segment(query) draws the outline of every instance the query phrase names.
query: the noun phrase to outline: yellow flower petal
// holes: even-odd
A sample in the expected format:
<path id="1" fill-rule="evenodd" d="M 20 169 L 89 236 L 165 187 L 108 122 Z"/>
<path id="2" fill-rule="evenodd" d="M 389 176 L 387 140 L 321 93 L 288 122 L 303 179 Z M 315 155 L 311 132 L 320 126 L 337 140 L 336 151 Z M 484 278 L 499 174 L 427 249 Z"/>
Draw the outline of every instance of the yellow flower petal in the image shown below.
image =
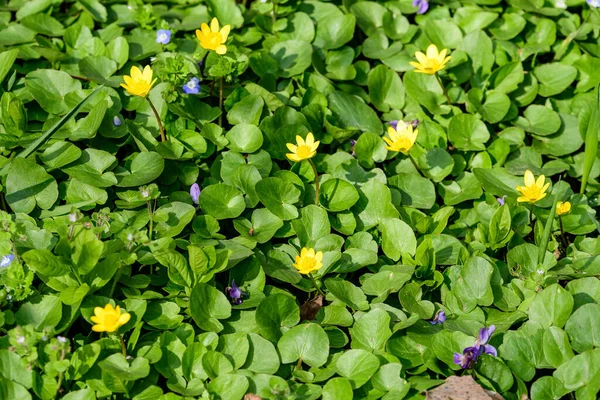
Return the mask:
<path id="1" fill-rule="evenodd" d="M 535 179 L 533 174 L 530 170 L 526 170 L 525 174 L 524 175 L 524 180 L 525 186 L 531 186 L 535 184 Z"/>
<path id="2" fill-rule="evenodd" d="M 210 30 L 213 32 L 218 32 L 219 30 L 219 23 L 217 18 L 215 16 L 211 21 L 210 26 Z"/>
<path id="3" fill-rule="evenodd" d="M 430 44 L 427 49 L 426 54 L 428 59 L 433 59 L 437 58 L 439 53 L 438 50 L 437 46 L 434 44 Z"/>
<path id="4" fill-rule="evenodd" d="M 215 50 L 217 54 L 222 55 L 226 54 L 227 52 L 227 47 L 224 45 L 219 45 Z"/>
<path id="5" fill-rule="evenodd" d="M 296 152 L 297 148 L 297 146 L 291 143 L 287 143 L 286 145 L 288 149 L 292 152 Z"/>
<path id="6" fill-rule="evenodd" d="M 303 161 L 294 153 L 288 153 L 287 152 L 286 157 L 292 161 L 297 162 Z"/>
<path id="7" fill-rule="evenodd" d="M 220 35 L 221 33 L 223 43 L 226 42 L 231 29 L 230 25 L 225 25 L 220 31 Z"/>

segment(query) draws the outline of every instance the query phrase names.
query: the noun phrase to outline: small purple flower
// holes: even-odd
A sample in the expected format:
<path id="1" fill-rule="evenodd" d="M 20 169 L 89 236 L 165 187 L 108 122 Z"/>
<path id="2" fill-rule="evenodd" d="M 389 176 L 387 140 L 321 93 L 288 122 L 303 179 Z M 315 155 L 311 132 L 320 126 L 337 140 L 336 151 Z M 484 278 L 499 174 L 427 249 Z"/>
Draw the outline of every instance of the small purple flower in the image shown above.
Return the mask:
<path id="1" fill-rule="evenodd" d="M 13 254 L 9 254 L 4 256 L 0 259 L 0 268 L 5 268 L 9 266 L 12 262 L 14 258 L 14 256 Z"/>
<path id="2" fill-rule="evenodd" d="M 199 203 L 199 198 L 201 191 L 199 185 L 196 183 L 194 183 L 190 188 L 190 195 L 192 200 L 194 204 L 198 205 Z"/>
<path id="3" fill-rule="evenodd" d="M 417 7 L 418 9 L 417 14 L 423 14 L 428 10 L 429 6 L 429 2 L 426 0 L 413 0 L 413 4 L 412 2 L 413 7 Z"/>
<path id="4" fill-rule="evenodd" d="M 113 121 L 114 126 L 119 127 L 117 126 L 121 126 L 122 122 L 118 116 L 114 116 Z"/>
<path id="5" fill-rule="evenodd" d="M 242 299 L 241 298 L 244 294 L 238 286 L 236 285 L 234 280 L 232 280 L 231 285 L 231 287 L 227 287 L 226 289 L 227 293 L 231 300 L 232 305 L 233 304 L 238 305 L 242 303 Z"/>
<path id="6" fill-rule="evenodd" d="M 420 122 L 418 119 L 414 119 L 416 120 L 412 120 L 410 124 L 412 125 L 413 129 L 416 129 L 418 126 Z"/>
<path id="7" fill-rule="evenodd" d="M 157 33 L 156 39 L 156 43 L 164 44 L 165 45 L 169 43 L 170 41 L 171 35 L 171 31 L 169 30 L 158 30 Z"/>
<path id="8" fill-rule="evenodd" d="M 505 204 L 505 199 L 507 196 L 505 195 L 501 197 L 496 199 L 499 205 L 502 206 Z"/>
<path id="9" fill-rule="evenodd" d="M 351 154 L 352 156 L 356 156 L 355 150 L 355 146 L 357 142 L 356 140 L 350 140 L 351 148 Z"/>
<path id="10" fill-rule="evenodd" d="M 465 348 L 462 355 L 459 353 L 454 353 L 454 363 L 461 366 L 464 369 L 469 368 L 477 361 L 478 357 L 485 353 L 490 355 L 497 356 L 497 351 L 495 347 L 487 343 L 496 328 L 493 324 L 488 328 L 481 328 L 477 338 L 473 346 Z"/>
<path id="11" fill-rule="evenodd" d="M 439 310 L 435 316 L 433 320 L 429 321 L 430 323 L 430 324 L 434 325 L 439 323 L 440 324 L 444 323 L 446 319 L 446 315 L 444 311 L 443 310 Z"/>
<path id="12" fill-rule="evenodd" d="M 599 8 L 600 6 L 600 0 L 587 0 L 587 4 L 591 7 L 595 8 Z"/>
<path id="13" fill-rule="evenodd" d="M 391 120 L 393 121 L 389 121 L 385 123 L 387 124 L 394 128 L 395 129 L 397 129 L 397 126 L 400 121 L 401 120 Z"/>
<path id="14" fill-rule="evenodd" d="M 183 91 L 187 94 L 197 94 L 200 92 L 200 88 L 199 79 L 195 77 L 193 77 L 184 85 L 183 86 Z"/>

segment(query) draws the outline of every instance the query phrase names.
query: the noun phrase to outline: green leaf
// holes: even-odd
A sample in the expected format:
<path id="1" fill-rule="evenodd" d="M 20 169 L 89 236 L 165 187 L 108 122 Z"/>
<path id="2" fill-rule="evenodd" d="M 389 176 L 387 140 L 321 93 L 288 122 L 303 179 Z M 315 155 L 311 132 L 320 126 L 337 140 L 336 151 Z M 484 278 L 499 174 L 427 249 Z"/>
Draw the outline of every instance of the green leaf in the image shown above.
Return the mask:
<path id="1" fill-rule="evenodd" d="M 243 195 L 235 187 L 220 183 L 218 184 L 210 185 L 202 190 L 200 197 L 200 207 L 208 214 L 218 220 L 234 218 L 238 217 L 245 210 L 245 203 Z"/>
<path id="2" fill-rule="evenodd" d="M 191 290 L 190 301 L 190 312 L 194 320 L 199 327 L 206 331 L 219 332 L 223 329 L 223 325 L 218 321 L 221 319 L 228 319 L 231 315 L 231 305 L 224 294 L 210 285 L 203 283 L 199 283 Z"/>
<path id="3" fill-rule="evenodd" d="M 274 214 L 285 221 L 297 218 L 298 214 L 297 208 L 293 204 L 299 201 L 301 192 L 291 183 L 276 177 L 270 177 L 259 181 L 256 185 L 256 192 L 262 204 Z"/>
<path id="4" fill-rule="evenodd" d="M 10 49 L 12 50 L 7 50 L 0 53 L 0 85 L 9 72 L 15 61 L 19 52 L 19 49 Z"/>
<path id="5" fill-rule="evenodd" d="M 540 85 L 539 88 L 539 93 L 541 96 L 548 97 L 556 95 L 561 93 L 571 85 L 577 76 L 577 69 L 569 65 L 558 63 L 550 63 L 536 66 L 534 70 L 534 73 Z"/>
<path id="6" fill-rule="evenodd" d="M 60 115 L 67 113 L 69 109 L 67 102 L 67 96 L 76 91 L 81 90 L 81 82 L 72 78 L 66 72 L 49 69 L 41 69 L 29 73 L 26 78 L 25 84 L 31 94 L 44 110 L 50 113 Z"/>
<path id="7" fill-rule="evenodd" d="M 280 76 L 288 78 L 303 73 L 311 64 L 312 50 L 312 46 L 306 42 L 298 40 L 288 40 L 286 41 L 277 42 L 270 50 L 270 55 L 275 59 L 279 66 L 280 70 Z"/>
<path id="8" fill-rule="evenodd" d="M 54 204 L 58 197 L 58 187 L 55 179 L 44 170 L 44 168 L 38 165 L 32 159 L 19 158 L 15 158 L 10 164 L 6 181 L 6 200 L 14 212 L 29 213 L 35 209 L 36 205 L 43 209 L 48 209 Z"/>
<path id="9" fill-rule="evenodd" d="M 412 256 L 415 255 L 417 243 L 414 233 L 410 226 L 401 220 L 395 218 L 386 221 L 383 223 L 382 238 L 382 248 L 385 254 L 394 261 L 398 261 L 404 252 Z"/>
<path id="10" fill-rule="evenodd" d="M 352 386 L 349 380 L 339 377 L 328 379 L 323 388 L 322 395 L 322 400 L 331 400 L 346 399 L 353 398 Z"/>
<path id="11" fill-rule="evenodd" d="M 243 98 L 233 106 L 227 115 L 227 119 L 231 125 L 244 124 L 250 124 L 258 126 L 260 118 L 265 102 L 258 94 L 252 94 Z"/>
<path id="12" fill-rule="evenodd" d="M 368 303 L 366 297 L 361 289 L 357 287 L 348 281 L 340 278 L 330 278 L 325 281 L 325 285 L 330 292 L 338 299 L 355 310 L 368 310 Z"/>
<path id="13" fill-rule="evenodd" d="M 259 374 L 275 374 L 279 368 L 280 364 L 279 355 L 273 344 L 259 335 L 254 333 L 248 333 L 249 349 L 247 358 L 243 368 Z"/>
<path id="14" fill-rule="evenodd" d="M 473 257 L 468 260 L 466 264 L 461 267 L 459 279 L 455 286 L 457 295 L 467 300 L 473 301 L 482 306 L 488 306 L 492 304 L 493 300 L 493 294 L 490 281 L 493 271 L 493 267 L 486 259 L 479 257 Z"/>
<path id="15" fill-rule="evenodd" d="M 585 145 L 583 169 L 580 191 L 581 194 L 585 193 L 592 168 L 595 162 L 598 151 L 598 134 L 600 130 L 600 84 L 596 89 L 596 100 L 592 109 L 592 113 L 588 121 L 585 138 Z"/>
<path id="16" fill-rule="evenodd" d="M 460 114 L 453 117 L 450 121 L 448 129 L 448 138 L 457 149 L 465 151 L 482 151 L 486 149 L 485 144 L 489 139 L 490 135 L 488 130 L 484 123 L 479 120 L 474 116 L 469 114 Z"/>
<path id="17" fill-rule="evenodd" d="M 336 49 L 342 46 L 352 39 L 354 33 L 356 20 L 354 16 L 350 14 L 346 14 L 342 15 L 331 15 L 318 21 L 315 39 L 313 45 L 324 50 Z"/>
<path id="18" fill-rule="evenodd" d="M 351 381 L 353 388 L 358 388 L 364 385 L 375 373 L 379 369 L 380 363 L 377 357 L 366 350 L 358 349 L 346 350 L 337 360 L 335 366 L 337 373 Z"/>
<path id="19" fill-rule="evenodd" d="M 350 330 L 350 334 L 352 338 L 351 345 L 353 349 L 362 349 L 374 352 L 384 351 L 387 340 L 392 334 L 390 327 L 390 323 L 391 319 L 387 311 L 380 309 L 374 309 L 362 315 Z"/>
<path id="20" fill-rule="evenodd" d="M 41 331 L 45 329 L 53 329 L 58 325 L 62 317 L 62 302 L 58 296 L 50 295 L 31 297 L 27 302 L 21 304 L 18 310 L 15 314 L 16 323 L 20 325 L 31 325 L 36 331 Z"/>
<path id="21" fill-rule="evenodd" d="M 333 114 L 332 116 L 334 124 L 339 127 L 345 129 L 349 129 L 375 133 L 379 134 L 382 130 L 382 124 L 374 110 L 365 104 L 357 97 L 338 91 L 334 91 L 327 96 L 329 107 Z"/>
<path id="22" fill-rule="evenodd" d="M 114 171 L 118 180 L 117 187 L 130 187 L 141 186 L 150 183 L 160 176 L 164 169 L 164 159 L 158 153 L 152 152 L 143 152 L 134 155 L 129 164 L 128 169 L 124 168 L 118 168 Z"/>
<path id="23" fill-rule="evenodd" d="M 115 353 L 98 363 L 102 371 L 115 377 L 127 381 L 132 381 L 144 378 L 150 373 L 150 368 L 148 360 L 142 357 L 136 357 L 130 363 L 122 353 Z"/>
<path id="24" fill-rule="evenodd" d="M 565 326 L 565 330 L 571 340 L 571 344 L 574 350 L 580 353 L 593 348 L 600 346 L 600 327 L 596 322 L 600 316 L 600 305 L 593 303 L 582 305 L 568 319 Z"/>
<path id="25" fill-rule="evenodd" d="M 329 179 L 323 183 L 320 189 L 320 195 L 319 200 L 321 205 L 329 211 L 336 212 L 347 210 L 353 206 L 358 201 L 359 197 L 358 192 L 354 186 L 345 180 L 333 178 L 335 179 Z"/>
<path id="26" fill-rule="evenodd" d="M 296 233 L 302 247 L 313 248 L 319 239 L 330 234 L 330 225 L 327 213 L 325 210 L 315 205 L 310 205 L 300 210 L 300 217 L 292 221 L 292 226 Z"/>
<path id="27" fill-rule="evenodd" d="M 233 374 L 227 374 L 216 377 L 207 385 L 208 392 L 223 400 L 241 400 L 248 389 L 249 384 L 248 380 L 245 376 Z"/>
<path id="28" fill-rule="evenodd" d="M 180 202 L 174 202 L 162 206 L 154 213 L 152 218 L 156 223 L 155 230 L 158 237 L 173 237 L 179 234 L 192 220 L 195 214 L 195 208 L 188 204 Z"/>
<path id="29" fill-rule="evenodd" d="M 259 128 L 254 125 L 245 123 L 236 124 L 226 135 L 226 139 L 230 142 L 227 147 L 232 150 L 241 153 L 252 153 L 260 149 L 263 143 L 263 137 Z"/>
<path id="30" fill-rule="evenodd" d="M 262 336 L 273 342 L 277 342 L 282 335 L 282 328 L 290 328 L 296 325 L 300 320 L 300 311 L 295 301 L 291 296 L 281 293 L 275 293 L 263 299 L 256 309 L 256 323 Z"/>
<path id="31" fill-rule="evenodd" d="M 277 347 L 281 356 L 281 361 L 285 364 L 292 363 L 300 359 L 309 366 L 316 368 L 326 364 L 329 353 L 329 340 L 327 335 L 323 329 L 318 325 L 313 323 L 306 323 L 290 329 L 278 340 Z"/>

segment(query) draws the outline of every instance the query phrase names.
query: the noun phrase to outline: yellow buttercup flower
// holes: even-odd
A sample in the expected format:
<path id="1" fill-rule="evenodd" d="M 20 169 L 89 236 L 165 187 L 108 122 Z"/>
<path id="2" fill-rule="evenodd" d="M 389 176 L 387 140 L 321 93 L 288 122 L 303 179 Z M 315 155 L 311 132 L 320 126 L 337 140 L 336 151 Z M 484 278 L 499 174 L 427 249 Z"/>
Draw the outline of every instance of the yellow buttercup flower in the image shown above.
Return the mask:
<path id="1" fill-rule="evenodd" d="M 557 205 L 556 211 L 559 216 L 562 215 L 569 213 L 571 209 L 571 203 L 567 201 L 568 202 L 559 202 Z"/>
<path id="2" fill-rule="evenodd" d="M 296 145 L 289 143 L 286 144 L 287 148 L 293 153 L 287 153 L 286 156 L 292 161 L 299 162 L 303 160 L 310 159 L 316 155 L 316 151 L 320 143 L 319 141 L 315 141 L 312 133 L 308 133 L 305 140 L 300 136 L 296 136 Z"/>
<path id="3" fill-rule="evenodd" d="M 206 23 L 201 23 L 201 29 L 196 31 L 196 35 L 201 45 L 204 49 L 216 51 L 217 54 L 222 55 L 227 52 L 226 42 L 230 31 L 230 25 L 225 25 L 219 31 L 219 23 L 217 18 L 213 18 L 209 27 Z"/>
<path id="4" fill-rule="evenodd" d="M 444 49 L 439 53 L 437 46 L 431 43 L 427 49 L 426 54 L 416 51 L 415 56 L 419 62 L 410 62 L 410 64 L 416 68 L 415 72 L 432 75 L 445 68 L 446 63 L 451 59 L 451 56 L 446 56 L 448 49 Z"/>
<path id="5" fill-rule="evenodd" d="M 550 185 L 550 181 L 544 185 L 545 179 L 544 175 L 540 175 L 536 180 L 533 174 L 530 170 L 526 170 L 524 177 L 525 186 L 517 186 L 516 189 L 522 195 L 516 199 L 519 202 L 525 202 L 534 203 L 542 199 L 547 195 L 546 191 Z"/>
<path id="6" fill-rule="evenodd" d="M 323 266 L 322 261 L 323 253 L 320 251 L 316 252 L 313 248 L 308 249 L 306 248 L 302 248 L 300 256 L 296 256 L 295 263 L 292 265 L 302 274 L 308 274 L 315 271 L 319 269 Z"/>
<path id="7" fill-rule="evenodd" d="M 96 324 L 92 326 L 92 330 L 96 332 L 115 332 L 120 327 L 126 324 L 130 319 L 130 314 L 126 312 L 122 314 L 119 305 L 114 308 L 111 304 L 107 304 L 104 308 L 100 307 L 95 307 L 94 312 L 95 315 L 90 318 Z"/>
<path id="8" fill-rule="evenodd" d="M 388 144 L 385 148 L 391 151 L 400 152 L 404 154 L 407 154 L 414 144 L 418 134 L 418 129 L 413 130 L 413 126 L 411 124 L 407 124 L 400 120 L 396 125 L 396 129 L 390 125 L 388 128 L 388 137 L 383 137 L 383 140 Z"/>
<path id="9" fill-rule="evenodd" d="M 126 84 L 121 84 L 122 87 L 126 89 L 126 91 L 132 95 L 143 97 L 146 97 L 149 92 L 156 81 L 156 78 L 152 81 L 153 72 L 150 66 L 145 66 L 143 72 L 137 66 L 133 66 L 130 71 L 130 76 L 125 75 L 123 78 Z"/>

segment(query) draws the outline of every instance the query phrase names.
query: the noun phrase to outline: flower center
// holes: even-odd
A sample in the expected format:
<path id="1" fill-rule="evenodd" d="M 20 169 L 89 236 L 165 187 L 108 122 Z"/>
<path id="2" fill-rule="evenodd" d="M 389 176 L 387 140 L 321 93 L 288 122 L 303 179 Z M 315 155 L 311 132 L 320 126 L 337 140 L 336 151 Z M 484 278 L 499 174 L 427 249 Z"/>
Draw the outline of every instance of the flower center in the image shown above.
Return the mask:
<path id="1" fill-rule="evenodd" d="M 299 269 L 303 270 L 307 270 L 312 269 L 316 266 L 316 261 L 314 258 L 306 257 L 301 257 L 299 264 L 298 262 Z"/>
<path id="2" fill-rule="evenodd" d="M 167 40 L 167 35 L 165 33 L 161 33 L 160 35 L 159 33 L 159 40 L 164 42 L 165 41 Z"/>
<path id="3" fill-rule="evenodd" d="M 220 45 L 221 45 L 222 39 L 222 35 L 218 32 L 212 32 L 210 33 L 205 35 L 204 39 L 201 43 L 203 47 L 208 48 L 214 50 Z"/>
<path id="4" fill-rule="evenodd" d="M 313 152 L 311 147 L 307 145 L 301 145 L 297 147 L 296 153 L 299 158 L 307 158 L 311 156 L 312 152 Z"/>

